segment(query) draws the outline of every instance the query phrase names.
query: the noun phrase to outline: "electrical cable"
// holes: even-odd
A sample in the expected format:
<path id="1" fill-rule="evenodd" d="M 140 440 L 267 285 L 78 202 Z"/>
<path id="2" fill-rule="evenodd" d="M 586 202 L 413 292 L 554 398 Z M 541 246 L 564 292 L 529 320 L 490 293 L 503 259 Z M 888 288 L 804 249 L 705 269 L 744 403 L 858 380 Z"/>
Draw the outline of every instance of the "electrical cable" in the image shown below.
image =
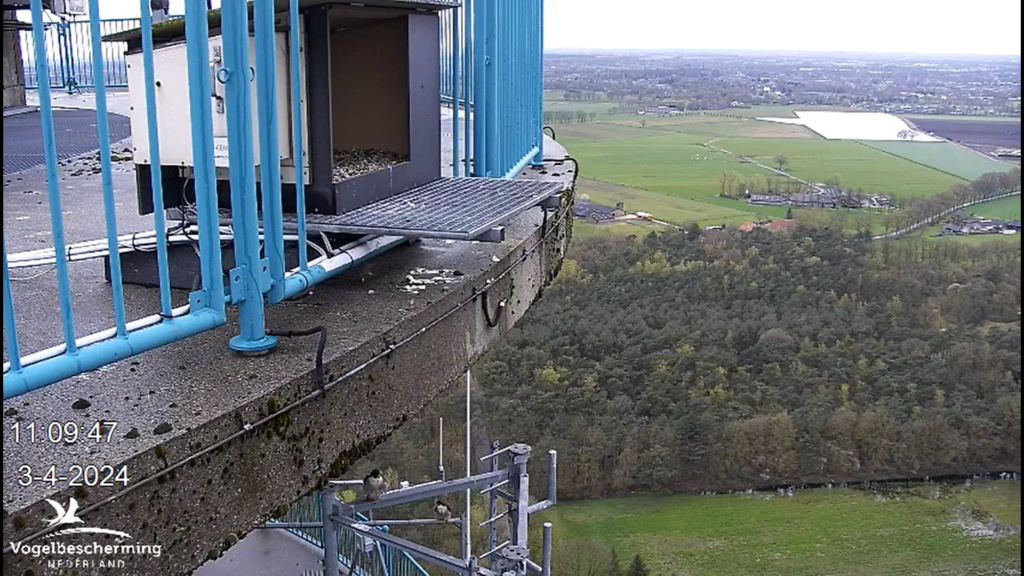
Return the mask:
<path id="1" fill-rule="evenodd" d="M 367 360 L 288 405 L 250 424 L 205 448 L 195 452 L 179 461 L 81 510 L 79 516 L 84 515 L 96 510 L 128 494 L 158 481 L 165 476 L 186 466 L 238 439 L 248 436 L 253 430 L 270 424 L 278 418 L 291 412 L 325 395 L 328 391 L 358 375 L 371 366 L 390 356 L 397 350 L 407 345 L 476 301 L 481 291 L 488 289 L 516 269 L 544 244 L 571 211 L 571 205 L 576 193 L 576 177 L 569 192 L 569 201 L 565 209 L 561 210 L 551 229 L 544 233 L 534 245 L 527 249 L 494 278 L 488 280 L 482 290 L 477 291 L 418 330 L 401 340 L 390 345 Z M 35 532 L 20 542 L 26 544 L 53 532 L 54 527 L 48 527 Z M 13 552 L 13 548 L 9 545 L 4 548 L 4 556 Z M 576 163 L 578 174 L 578 163 L 572 158 L 567 156 L 564 160 L 570 160 Z"/>
<path id="2" fill-rule="evenodd" d="M 327 340 L 327 328 L 321 325 L 304 330 L 268 330 L 267 335 L 287 338 L 304 337 L 319 334 L 315 363 L 315 375 L 317 386 L 322 390 L 325 385 L 324 354 Z"/>

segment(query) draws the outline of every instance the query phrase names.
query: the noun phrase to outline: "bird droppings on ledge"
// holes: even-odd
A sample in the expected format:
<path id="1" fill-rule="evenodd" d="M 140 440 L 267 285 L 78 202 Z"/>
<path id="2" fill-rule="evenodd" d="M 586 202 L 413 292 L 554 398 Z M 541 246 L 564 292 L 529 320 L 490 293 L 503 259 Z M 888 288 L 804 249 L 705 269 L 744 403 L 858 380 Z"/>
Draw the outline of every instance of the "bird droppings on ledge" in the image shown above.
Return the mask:
<path id="1" fill-rule="evenodd" d="M 416 268 L 410 271 L 406 278 L 407 283 L 401 287 L 401 291 L 412 294 L 418 294 L 422 292 L 432 285 L 441 285 L 452 284 L 460 282 L 465 273 L 457 270 Z"/>
<path id="2" fill-rule="evenodd" d="M 407 161 L 407 157 L 397 153 L 372 149 L 351 149 L 349 150 L 335 150 L 333 157 L 334 162 L 333 173 L 333 181 L 337 183 L 360 176 L 382 170 Z"/>

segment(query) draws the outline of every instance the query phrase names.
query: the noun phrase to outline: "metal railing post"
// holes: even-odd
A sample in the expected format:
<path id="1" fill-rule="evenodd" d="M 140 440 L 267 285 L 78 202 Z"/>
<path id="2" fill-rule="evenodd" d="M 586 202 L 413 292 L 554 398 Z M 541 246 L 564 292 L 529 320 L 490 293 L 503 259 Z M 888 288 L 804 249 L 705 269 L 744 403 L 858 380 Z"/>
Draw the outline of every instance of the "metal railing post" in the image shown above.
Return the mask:
<path id="1" fill-rule="evenodd" d="M 255 60 L 258 118 L 260 191 L 261 189 L 264 245 L 271 284 L 267 299 L 273 303 L 282 302 L 285 294 L 285 270 L 279 146 L 275 60 L 275 17 L 273 0 L 256 0 L 254 6 Z"/>
<path id="2" fill-rule="evenodd" d="M 534 65 L 536 66 L 534 78 L 534 87 L 532 96 L 536 98 L 533 123 L 535 145 L 538 149 L 537 153 L 533 160 L 535 166 L 543 164 L 544 150 L 543 121 L 544 91 L 544 70 L 543 66 L 544 60 L 544 0 L 535 0 L 534 18 L 537 24 L 534 30 L 537 39 L 534 43 L 535 55 Z"/>
<path id="3" fill-rule="evenodd" d="M 473 142 L 474 158 L 473 175 L 480 177 L 487 176 L 489 147 L 488 134 L 488 118 L 493 104 L 490 100 L 494 97 L 490 89 L 490 70 L 493 65 L 489 55 L 489 46 L 491 41 L 489 20 L 491 12 L 489 5 L 490 0 L 473 0 L 473 52 L 474 109 Z"/>
<path id="4" fill-rule="evenodd" d="M 300 270 L 305 272 L 308 268 L 306 214 L 305 187 L 304 166 L 305 168 L 302 122 L 302 107 L 301 103 L 302 91 L 301 85 L 302 79 L 300 59 L 299 10 L 297 0 L 289 0 L 289 45 L 292 127 L 293 151 L 295 170 L 297 235 L 299 239 L 298 257 Z"/>
<path id="5" fill-rule="evenodd" d="M 452 27 L 452 58 L 451 62 L 452 80 L 452 146 L 453 150 L 452 177 L 458 177 L 460 164 L 459 129 L 460 83 L 460 66 L 461 60 L 460 53 L 459 7 L 451 9 Z"/>
<path id="6" fill-rule="evenodd" d="M 209 60 L 208 25 L 205 0 L 186 0 L 185 26 L 188 83 L 202 97 L 190 98 L 189 106 L 197 222 L 199 229 L 199 253 L 202 287 L 202 292 L 191 295 L 190 300 L 193 310 L 200 308 L 209 308 L 223 318 L 225 314 L 225 297 L 219 227 L 217 196 L 217 181 L 214 162 L 214 144 L 212 126 L 212 105 L 210 99 L 204 96 L 212 92 L 212 80 L 209 74 Z"/>
<path id="7" fill-rule="evenodd" d="M 42 127 L 43 148 L 45 159 L 47 191 L 52 238 L 54 250 L 59 302 L 65 346 L 65 354 L 72 355 L 77 352 L 69 282 L 58 173 L 56 144 L 54 134 L 54 125 L 49 82 L 39 84 L 39 104 Z M 37 71 L 37 77 L 49 79 L 49 67 L 46 53 L 41 0 L 31 0 L 32 30 Z"/>
<path id="8" fill-rule="evenodd" d="M 463 147 L 464 151 L 464 176 L 472 176 L 472 134 L 471 121 L 475 111 L 472 103 L 473 97 L 473 44 L 472 37 L 473 31 L 472 6 L 472 2 L 463 2 L 463 17 L 464 43 L 463 53 L 464 73 L 463 83 L 465 94 L 465 114 Z"/>
<path id="9" fill-rule="evenodd" d="M 323 544 L 324 554 L 323 563 L 325 576 L 338 576 L 340 567 L 339 554 L 339 524 L 332 519 L 340 512 L 340 507 L 331 490 L 324 490 L 321 495 L 321 515 L 323 522 Z"/>
<path id="10" fill-rule="evenodd" d="M 156 247 L 161 313 L 167 322 L 171 314 L 171 302 L 168 255 L 166 241 L 166 226 L 164 216 L 164 201 L 163 194 L 155 90 L 155 78 L 153 56 L 152 24 L 150 18 L 148 0 L 140 0 L 141 20 L 141 32 L 143 48 L 143 60 L 148 138 L 152 195 L 154 209 L 153 213 L 154 227 L 157 239 Z M 97 96 L 105 89 L 100 86 L 104 81 L 100 78 L 95 78 Z M 112 251 L 111 261 L 118 260 Z"/>
<path id="11" fill-rule="evenodd" d="M 263 303 L 264 281 L 267 265 L 260 259 L 260 243 L 258 235 L 258 214 L 255 184 L 250 85 L 254 73 L 248 61 L 248 17 L 246 3 L 238 0 L 229 0 L 223 4 L 221 25 L 225 66 L 217 70 L 217 79 L 226 86 L 226 111 L 228 130 L 229 179 L 234 233 L 235 268 L 229 272 L 231 302 L 239 307 L 239 333 L 228 342 L 233 350 L 246 354 L 262 354 L 276 347 L 276 338 L 266 335 Z"/>
<path id="12" fill-rule="evenodd" d="M 543 528 L 542 553 L 542 573 L 541 571 L 542 576 L 551 576 L 552 533 L 553 527 L 551 523 L 544 523 Z"/>
<path id="13" fill-rule="evenodd" d="M 6 237 L 4 234 L 3 245 L 3 305 L 4 333 L 7 350 L 7 355 L 10 360 L 10 371 L 16 373 L 21 370 L 20 355 L 20 350 L 17 337 L 13 303 L 12 299 L 6 245 Z"/>

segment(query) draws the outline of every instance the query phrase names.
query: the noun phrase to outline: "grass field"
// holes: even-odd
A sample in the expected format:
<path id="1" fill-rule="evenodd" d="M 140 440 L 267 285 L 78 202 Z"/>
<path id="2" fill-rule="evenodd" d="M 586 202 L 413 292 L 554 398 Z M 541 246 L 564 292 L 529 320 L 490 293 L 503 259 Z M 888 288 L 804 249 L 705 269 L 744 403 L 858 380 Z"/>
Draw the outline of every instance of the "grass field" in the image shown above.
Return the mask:
<path id="1" fill-rule="evenodd" d="M 986 157 L 951 142 L 863 142 L 864 145 L 947 173 L 968 180 L 973 180 L 986 172 L 1008 171 L 1013 166 Z"/>
<path id="2" fill-rule="evenodd" d="M 578 184 L 578 193 L 587 195 L 592 202 L 608 206 L 615 206 L 618 201 L 624 202 L 626 209 L 632 212 L 643 211 L 658 215 L 659 219 L 679 224 L 691 222 L 733 221 L 737 219 L 751 219 L 751 213 L 724 206 L 672 197 L 665 194 L 598 181 L 585 178 L 581 178 Z M 747 206 L 738 201 L 729 201 L 740 207 Z M 784 209 L 781 215 L 785 215 Z"/>
<path id="3" fill-rule="evenodd" d="M 980 216 L 988 218 L 996 218 L 1004 220 L 1020 220 L 1021 216 L 1021 196 L 1015 196 L 981 204 L 969 208 L 968 211 L 972 212 Z"/>
<path id="4" fill-rule="evenodd" d="M 608 113 L 620 103 L 559 101 L 550 93 L 544 103 L 548 110 L 581 110 L 595 113 L 594 122 L 553 126 L 561 143 L 581 162 L 581 192 L 599 204 L 611 205 L 623 200 L 628 211 L 649 211 L 657 218 L 680 224 L 693 222 L 702 225 L 737 225 L 747 221 L 785 217 L 785 207 L 759 207 L 719 196 L 718 176 L 725 171 L 734 171 L 748 178 L 758 173 L 768 179 L 779 176 L 750 162 L 741 162 L 737 155 L 749 156 L 768 166 L 778 154 L 788 156 L 791 175 L 812 182 L 821 182 L 838 176 L 844 187 L 907 198 L 933 195 L 984 172 L 1006 168 L 1005 164 L 996 162 L 950 143 L 871 143 L 871 147 L 854 141 L 824 140 L 803 126 L 757 121 L 756 116 L 785 117 L 808 107 L 765 107 L 663 117 Z M 882 232 L 881 216 L 856 214 L 828 215 L 799 210 L 797 216 L 812 221 L 828 220 L 828 225 L 842 225 L 845 229 L 868 228 Z M 725 153 L 710 149 L 706 144 L 729 151 Z M 604 227 L 596 227 L 592 233 L 603 233 Z"/>
<path id="5" fill-rule="evenodd" d="M 945 190 L 959 179 L 954 177 L 851 141 L 831 140 L 724 139 L 717 141 L 715 145 L 735 153 L 753 157 L 769 165 L 777 154 L 787 155 L 790 164 L 789 171 L 793 175 L 812 182 L 821 182 L 838 175 L 843 186 L 849 188 L 863 188 L 867 192 L 891 194 L 895 197 L 911 197 L 932 195 Z"/>
<path id="6" fill-rule="evenodd" d="M 967 488 L 945 489 L 932 486 L 902 492 L 883 498 L 865 491 L 821 489 L 797 492 L 791 499 L 773 494 L 700 496 L 645 497 L 560 503 L 543 517 L 555 525 L 556 546 L 574 548 L 587 541 L 614 548 L 622 559 L 641 553 L 654 573 L 662 576 L 736 574 L 803 576 L 837 575 L 988 575 L 1020 573 L 1020 482 L 998 481 Z M 966 515 L 972 508 L 980 521 L 992 517 L 1001 524 L 998 537 L 967 536 L 962 523 L 971 521 Z"/>

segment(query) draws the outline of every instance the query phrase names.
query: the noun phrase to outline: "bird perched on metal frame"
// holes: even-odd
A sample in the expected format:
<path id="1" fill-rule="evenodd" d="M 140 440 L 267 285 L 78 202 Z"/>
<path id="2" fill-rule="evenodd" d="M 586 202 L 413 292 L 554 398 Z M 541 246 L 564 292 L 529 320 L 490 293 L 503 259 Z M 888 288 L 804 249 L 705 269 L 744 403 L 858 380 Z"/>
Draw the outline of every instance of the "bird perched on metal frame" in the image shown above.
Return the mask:
<path id="1" fill-rule="evenodd" d="M 374 469 L 371 473 L 364 478 L 363 485 L 364 495 L 367 501 L 375 501 L 379 500 L 381 496 L 387 492 L 388 488 L 387 483 L 379 469 Z"/>
<path id="2" fill-rule="evenodd" d="M 435 519 L 447 523 L 451 521 L 452 517 L 452 511 L 450 506 L 442 501 L 439 500 L 435 502 L 434 513 Z"/>

